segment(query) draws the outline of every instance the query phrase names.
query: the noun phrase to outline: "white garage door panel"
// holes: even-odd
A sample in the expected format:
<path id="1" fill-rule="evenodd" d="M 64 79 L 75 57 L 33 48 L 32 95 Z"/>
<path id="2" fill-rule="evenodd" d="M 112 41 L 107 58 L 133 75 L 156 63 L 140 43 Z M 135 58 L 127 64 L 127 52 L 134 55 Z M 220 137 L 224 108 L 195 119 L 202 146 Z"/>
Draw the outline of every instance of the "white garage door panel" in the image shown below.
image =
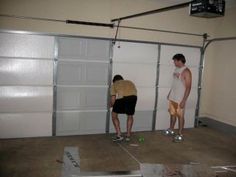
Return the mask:
<path id="1" fill-rule="evenodd" d="M 133 129 L 136 131 L 151 131 L 152 129 L 153 113 L 153 111 L 136 111 L 135 115 L 134 116 L 135 121 L 134 119 Z"/>
<path id="2" fill-rule="evenodd" d="M 105 133 L 106 128 L 107 106 L 108 84 L 108 78 L 109 74 L 108 71 L 110 64 L 110 41 L 106 40 L 102 40 L 81 38 L 59 37 L 59 52 L 57 68 L 57 112 L 56 135 L 72 135 L 98 133 Z"/>
<path id="3" fill-rule="evenodd" d="M 86 59 L 86 39 L 80 39 L 78 40 L 77 38 L 61 37 L 59 38 L 58 39 L 58 52 L 59 58 L 61 58 L 66 59 L 67 57 L 71 59 Z"/>
<path id="4" fill-rule="evenodd" d="M 183 127 L 188 128 L 193 128 L 194 127 L 195 117 L 195 109 L 196 108 L 192 109 L 188 108 L 190 109 L 186 109 L 185 114 L 185 126 Z"/>
<path id="5" fill-rule="evenodd" d="M 199 71 L 199 68 L 197 67 L 189 67 L 190 71 L 191 69 L 192 77 L 192 86 L 193 88 L 197 88 L 198 86 Z"/>
<path id="6" fill-rule="evenodd" d="M 5 86 L 1 87 L 0 88 L 0 112 L 4 113 L 27 112 L 52 112 L 52 105 L 53 89 L 50 87 L 37 87 L 17 86 Z"/>
<path id="7" fill-rule="evenodd" d="M 52 114 L 50 113 L 30 113 L 12 114 L 8 113 L 6 114 L 0 114 L 0 138 L 12 138 L 29 137 L 50 136 L 52 135 Z"/>
<path id="8" fill-rule="evenodd" d="M 192 88 L 186 104 L 186 108 L 189 109 L 195 109 L 196 108 L 197 100 L 197 88 Z"/>
<path id="9" fill-rule="evenodd" d="M 58 87 L 57 94 L 57 110 L 74 110 L 78 109 L 83 110 L 101 110 L 107 109 L 107 88 L 99 88 L 93 87 L 95 88 L 85 87 Z"/>
<path id="10" fill-rule="evenodd" d="M 134 122 L 133 126 L 132 131 L 148 131 L 152 130 L 152 123 L 153 111 L 136 111 L 134 117 Z M 120 125 L 122 133 L 127 131 L 126 127 L 127 117 L 125 114 L 119 114 Z M 110 132 L 113 132 L 114 134 L 115 130 L 114 127 L 112 123 L 112 120 L 110 120 Z"/>
<path id="11" fill-rule="evenodd" d="M 30 59 L 30 60 L 7 58 L 0 58 L 0 77 L 1 85 L 52 85 L 53 81 L 53 69 L 52 71 L 53 65 L 53 61 L 45 60 L 38 60 Z"/>
<path id="12" fill-rule="evenodd" d="M 87 59 L 94 60 L 109 60 L 110 41 L 106 40 L 101 40 L 87 39 Z"/>
<path id="13" fill-rule="evenodd" d="M 67 85 L 103 85 L 107 84 L 108 72 L 108 63 L 95 63 L 77 62 L 73 61 L 69 62 L 58 61 L 58 67 L 57 74 L 58 72 L 57 82 L 58 84 Z"/>
<path id="14" fill-rule="evenodd" d="M 168 112 L 167 109 L 159 109 L 156 113 L 156 126 L 155 124 L 156 130 L 161 130 L 169 128 L 170 124 L 170 117 Z"/>
<path id="15" fill-rule="evenodd" d="M 117 74 L 121 74 L 126 80 L 130 80 L 134 82 L 137 88 L 138 94 L 137 92 L 138 97 L 133 127 L 132 131 L 150 131 L 152 128 L 153 112 L 155 103 L 156 91 L 156 77 L 157 71 L 158 49 L 158 45 L 154 44 L 137 43 L 129 42 L 117 42 L 114 48 L 113 67 L 112 72 L 113 70 L 113 76 Z M 126 115 L 119 115 L 120 117 L 122 132 L 126 131 L 126 119 L 127 121 Z M 110 128 L 113 133 L 114 131 L 114 127 L 110 121 Z M 117 47 L 120 45 L 120 48 Z"/>
<path id="16" fill-rule="evenodd" d="M 82 114 L 80 120 L 80 133 L 83 134 L 90 134 L 105 133 L 106 117 L 107 112 L 103 111 L 105 112 L 91 112 Z"/>
<path id="17" fill-rule="evenodd" d="M 67 132 L 69 132 L 69 134 L 79 134 L 79 121 L 80 113 L 78 112 L 57 112 L 57 130 L 57 135 L 66 135 Z"/>
<path id="18" fill-rule="evenodd" d="M 161 56 L 160 63 L 162 64 L 169 65 L 173 65 L 173 61 L 172 58 L 175 54 L 180 53 L 181 53 L 185 56 L 186 60 L 186 64 L 189 66 L 193 67 L 198 67 L 200 62 L 200 50 L 199 48 L 183 47 L 174 46 L 162 45 L 161 48 Z"/>
<path id="19" fill-rule="evenodd" d="M 134 82 L 136 86 L 153 87 L 155 86 L 156 80 L 156 64 L 142 64 L 137 63 L 133 64 L 129 63 L 113 63 L 113 75 L 120 74 L 124 77 L 124 79 L 133 81 Z"/>
<path id="20" fill-rule="evenodd" d="M 136 110 L 152 110 L 154 109 L 155 97 L 155 88 L 142 88 L 139 87 L 137 88 L 138 96 L 136 108 Z"/>
<path id="21" fill-rule="evenodd" d="M 0 137 L 5 138 L 36 137 L 41 136 L 52 136 L 52 123 L 53 101 L 53 63 L 55 44 L 55 37 L 51 36 L 4 33 L 0 33 L 0 109 Z"/>
<path id="22" fill-rule="evenodd" d="M 54 37 L 48 36 L 31 35 L 19 34 L 14 34 L 0 33 L 0 56 L 11 57 L 17 57 L 38 58 L 53 58 L 54 56 Z"/>
<path id="23" fill-rule="evenodd" d="M 159 88 L 158 91 L 158 97 L 157 110 L 168 109 L 168 103 L 167 96 L 169 92 L 170 88 Z"/>
<path id="24" fill-rule="evenodd" d="M 100 40 L 88 39 L 78 38 L 60 37 L 59 40 L 59 58 L 66 59 L 85 60 L 95 60 L 104 61 L 104 60 L 108 61 L 109 59 L 109 47 L 110 42 L 106 40 Z"/>
<path id="25" fill-rule="evenodd" d="M 170 87 L 172 83 L 173 77 L 173 72 L 175 68 L 174 65 L 160 65 L 159 80 L 159 86 L 162 87 Z"/>
<path id="26" fill-rule="evenodd" d="M 132 62 L 138 63 L 139 62 L 143 62 L 141 63 L 148 62 L 148 63 L 150 62 L 152 63 L 157 61 L 158 51 L 158 46 L 153 44 L 136 43 L 128 42 L 117 42 L 115 46 L 114 47 L 113 61 Z M 120 46 L 120 48 L 117 47 Z"/>
<path id="27" fill-rule="evenodd" d="M 106 117 L 106 111 L 96 112 L 78 112 L 74 111 L 76 112 L 57 112 L 57 135 L 73 135 L 84 134 L 101 133 L 105 133 Z"/>

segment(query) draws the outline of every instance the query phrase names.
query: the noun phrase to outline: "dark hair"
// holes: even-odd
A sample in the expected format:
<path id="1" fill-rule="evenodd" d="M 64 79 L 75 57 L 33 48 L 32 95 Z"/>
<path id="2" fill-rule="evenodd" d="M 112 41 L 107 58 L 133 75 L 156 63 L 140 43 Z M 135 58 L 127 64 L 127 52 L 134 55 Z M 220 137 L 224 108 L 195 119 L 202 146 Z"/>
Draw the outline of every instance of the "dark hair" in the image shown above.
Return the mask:
<path id="1" fill-rule="evenodd" d="M 184 65 L 186 61 L 186 60 L 184 55 L 182 54 L 175 54 L 172 59 L 174 60 L 181 61 Z"/>
<path id="2" fill-rule="evenodd" d="M 122 76 L 120 75 L 115 75 L 113 78 L 113 83 L 116 81 L 120 80 L 124 80 Z"/>

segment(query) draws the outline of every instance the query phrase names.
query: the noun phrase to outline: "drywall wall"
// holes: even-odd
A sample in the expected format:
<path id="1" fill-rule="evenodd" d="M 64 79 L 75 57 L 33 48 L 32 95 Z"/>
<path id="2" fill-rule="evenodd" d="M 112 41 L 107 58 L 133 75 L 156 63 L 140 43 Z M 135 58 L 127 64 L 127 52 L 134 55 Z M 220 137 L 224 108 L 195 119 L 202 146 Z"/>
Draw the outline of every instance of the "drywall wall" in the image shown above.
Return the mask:
<path id="1" fill-rule="evenodd" d="M 162 0 L 157 1 L 149 0 L 136 0 L 135 2 L 130 0 L 98 0 L 49 0 L 45 1 L 29 0 L 23 0 L 19 1 L 15 0 L 0 0 L 0 8 L 1 14 L 51 19 L 62 20 L 61 22 L 17 18 L 7 17 L 0 17 L 0 29 L 13 30 L 30 31 L 61 34 L 65 34 L 97 37 L 114 38 L 116 29 L 90 26 L 67 24 L 62 21 L 68 20 L 86 21 L 104 23 L 111 23 L 111 19 L 160 8 L 171 5 Z M 185 8 L 151 15 L 149 15 L 122 21 L 120 25 L 166 30 L 202 34 L 206 32 L 210 33 L 207 20 L 203 18 L 190 17 L 188 7 Z M 160 42 L 176 43 L 194 45 L 202 45 L 202 37 L 190 36 L 157 32 L 144 31 L 127 29 L 122 28 L 119 32 L 118 37 L 123 39 L 127 39 Z M 172 4 L 177 4 L 173 2 Z"/>
<path id="2" fill-rule="evenodd" d="M 236 48 L 236 40 L 231 40 L 227 41 L 223 41 L 214 43 L 209 46 L 207 53 L 212 53 L 207 55 L 204 76 L 203 92 L 202 97 L 201 112 L 202 116 L 206 116 L 225 123 L 236 126 L 235 114 L 236 94 L 235 96 L 236 84 L 235 79 L 236 69 L 235 71 L 236 62 L 235 58 L 236 54 L 235 50 Z"/>
<path id="3" fill-rule="evenodd" d="M 218 121 L 230 124 L 236 126 L 235 112 L 236 98 L 235 94 L 236 86 L 235 78 L 236 72 L 235 65 L 236 67 L 236 39 L 232 40 L 220 41 L 213 42 L 207 47 L 205 55 L 205 65 L 203 78 L 203 84 L 202 95 L 201 100 L 200 115 L 212 118 Z M 215 24 L 214 32 L 214 38 L 236 37 L 236 25 L 235 20 L 236 16 L 235 9 L 231 8 L 232 9 L 227 9 L 226 16 L 223 18 L 214 19 L 214 20 L 210 22 Z"/>

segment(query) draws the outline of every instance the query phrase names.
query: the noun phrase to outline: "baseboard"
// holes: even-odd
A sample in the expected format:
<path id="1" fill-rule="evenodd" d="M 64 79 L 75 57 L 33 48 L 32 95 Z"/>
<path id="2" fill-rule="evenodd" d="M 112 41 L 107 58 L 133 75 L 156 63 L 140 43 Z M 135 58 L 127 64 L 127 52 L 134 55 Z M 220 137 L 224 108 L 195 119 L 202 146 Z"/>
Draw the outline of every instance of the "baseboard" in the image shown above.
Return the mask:
<path id="1" fill-rule="evenodd" d="M 204 117 L 199 117 L 198 121 L 198 125 L 201 126 L 209 127 L 223 132 L 226 133 L 232 134 L 236 134 L 236 127 L 232 125 L 227 124 L 213 119 L 212 118 Z"/>

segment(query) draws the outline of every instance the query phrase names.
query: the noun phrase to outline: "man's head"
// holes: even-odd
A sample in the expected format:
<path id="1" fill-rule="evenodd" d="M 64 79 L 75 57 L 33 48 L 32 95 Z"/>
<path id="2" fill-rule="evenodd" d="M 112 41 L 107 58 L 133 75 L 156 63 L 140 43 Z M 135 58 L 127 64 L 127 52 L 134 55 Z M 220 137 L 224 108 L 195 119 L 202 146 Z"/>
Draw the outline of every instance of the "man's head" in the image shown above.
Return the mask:
<path id="1" fill-rule="evenodd" d="M 122 76 L 120 75 L 115 75 L 113 78 L 113 83 L 119 80 L 124 80 Z"/>
<path id="2" fill-rule="evenodd" d="M 174 63 L 176 67 L 182 67 L 186 62 L 185 56 L 182 54 L 175 54 L 172 59 L 174 60 Z"/>

